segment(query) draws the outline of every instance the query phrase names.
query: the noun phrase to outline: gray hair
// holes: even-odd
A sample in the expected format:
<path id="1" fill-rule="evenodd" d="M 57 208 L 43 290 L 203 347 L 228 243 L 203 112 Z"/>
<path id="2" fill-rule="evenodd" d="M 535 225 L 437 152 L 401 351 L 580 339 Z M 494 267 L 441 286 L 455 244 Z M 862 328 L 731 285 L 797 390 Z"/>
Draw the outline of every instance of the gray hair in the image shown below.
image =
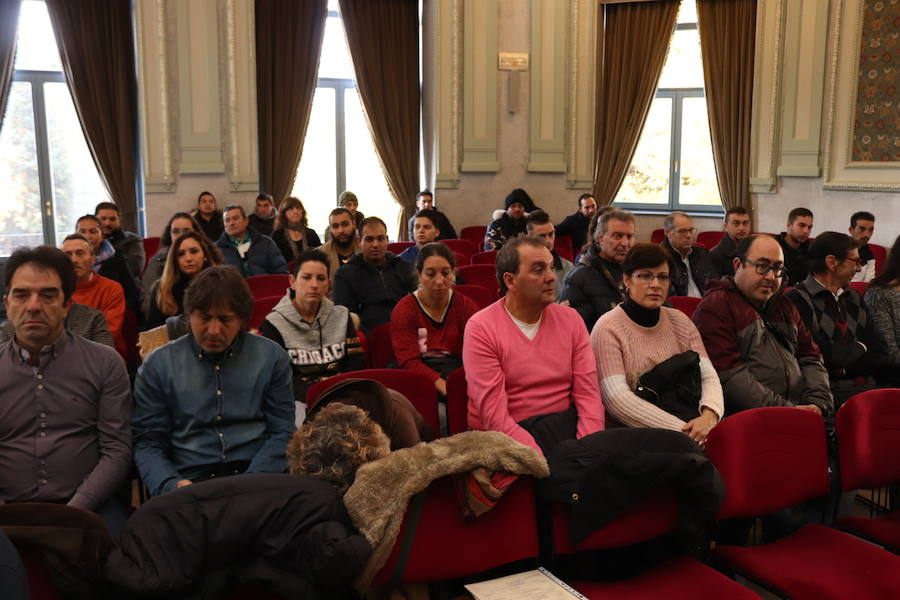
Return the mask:
<path id="1" fill-rule="evenodd" d="M 609 221 L 614 219 L 619 221 L 635 223 L 633 213 L 614 207 L 606 209 L 602 214 L 598 212 L 598 219 L 594 233 L 595 234 L 594 238 L 597 239 L 601 235 L 606 233 Z"/>
<path id="2" fill-rule="evenodd" d="M 675 218 L 682 217 L 690 219 L 689 215 L 682 211 L 674 211 L 665 218 L 663 223 L 663 227 L 666 232 L 670 231 L 674 228 L 675 224 Z"/>

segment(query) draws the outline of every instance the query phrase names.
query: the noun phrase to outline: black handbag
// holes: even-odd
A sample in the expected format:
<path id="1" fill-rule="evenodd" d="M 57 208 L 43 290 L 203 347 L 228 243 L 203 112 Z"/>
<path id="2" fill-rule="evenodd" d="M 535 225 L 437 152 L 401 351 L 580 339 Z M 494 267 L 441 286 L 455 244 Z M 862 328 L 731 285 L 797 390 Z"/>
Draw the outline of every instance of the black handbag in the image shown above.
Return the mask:
<path id="1" fill-rule="evenodd" d="M 636 395 L 686 422 L 700 416 L 701 383 L 699 361 L 699 356 L 697 352 L 690 350 L 673 356 L 658 364 L 654 368 L 640 376 L 635 391 Z"/>

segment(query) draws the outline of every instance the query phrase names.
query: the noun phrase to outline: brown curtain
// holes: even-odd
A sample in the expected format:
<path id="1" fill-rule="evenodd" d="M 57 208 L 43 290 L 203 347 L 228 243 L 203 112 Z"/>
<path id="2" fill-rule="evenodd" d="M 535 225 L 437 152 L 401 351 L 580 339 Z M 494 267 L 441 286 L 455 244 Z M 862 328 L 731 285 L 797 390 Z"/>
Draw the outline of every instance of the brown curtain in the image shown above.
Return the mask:
<path id="1" fill-rule="evenodd" d="M 749 207 L 750 143 L 757 0 L 698 0 L 698 22 L 704 71 L 704 81 L 713 154 L 721 200 L 726 209 L 738 206 Z"/>
<path id="2" fill-rule="evenodd" d="M 124 228 L 137 231 L 137 102 L 132 3 L 128 0 L 45 0 L 60 52 L 63 68 L 79 119 L 95 163 L 112 199 L 119 207 Z"/>
<path id="3" fill-rule="evenodd" d="M 406 223 L 415 211 L 415 196 L 418 190 L 419 176 L 420 98 L 419 69 L 419 43 L 418 2 L 411 0 L 340 0 L 340 8 L 357 79 L 357 84 L 373 137 L 374 143 L 389 186 L 402 209 L 399 221 L 399 239 L 404 240 L 408 238 Z"/>
<path id="4" fill-rule="evenodd" d="M 656 90 L 676 21 L 679 5 L 678 0 L 662 0 L 651 2 L 608 4 L 601 7 L 599 30 L 602 36 L 597 45 L 599 72 L 596 99 L 595 134 L 595 161 L 593 191 L 598 206 L 610 206 L 623 182 L 635 151 Z"/>
<path id="5" fill-rule="evenodd" d="M 290 194 L 300 159 L 316 87 L 318 67 L 327 14 L 327 0 L 257 0 L 255 6 L 258 125 L 261 190 L 272 194 L 277 205 Z"/>
<path id="6" fill-rule="evenodd" d="M 21 0 L 0 0 L 0 129 L 1 131 L 5 112 L 5 108 L 12 81 L 16 47 L 18 18 Z"/>

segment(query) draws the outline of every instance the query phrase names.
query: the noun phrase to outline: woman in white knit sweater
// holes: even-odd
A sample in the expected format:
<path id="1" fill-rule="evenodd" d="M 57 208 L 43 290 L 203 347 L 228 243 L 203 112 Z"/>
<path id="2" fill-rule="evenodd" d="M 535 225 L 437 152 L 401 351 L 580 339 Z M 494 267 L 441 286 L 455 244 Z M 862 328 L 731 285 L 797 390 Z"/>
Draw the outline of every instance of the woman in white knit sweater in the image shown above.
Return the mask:
<path id="1" fill-rule="evenodd" d="M 604 404 L 608 415 L 624 425 L 632 427 L 655 427 L 682 431 L 702 446 L 709 431 L 718 423 L 724 412 L 722 390 L 718 376 L 706 352 L 698 331 L 691 320 L 679 310 L 662 306 L 668 294 L 672 261 L 668 252 L 659 245 L 643 243 L 633 246 L 623 264 L 626 301 L 597 320 L 591 334 L 591 343 L 597 362 L 597 371 Z M 673 356 L 691 350 L 699 355 L 701 394 L 695 417 L 687 421 L 638 396 L 634 391 L 639 377 Z"/>

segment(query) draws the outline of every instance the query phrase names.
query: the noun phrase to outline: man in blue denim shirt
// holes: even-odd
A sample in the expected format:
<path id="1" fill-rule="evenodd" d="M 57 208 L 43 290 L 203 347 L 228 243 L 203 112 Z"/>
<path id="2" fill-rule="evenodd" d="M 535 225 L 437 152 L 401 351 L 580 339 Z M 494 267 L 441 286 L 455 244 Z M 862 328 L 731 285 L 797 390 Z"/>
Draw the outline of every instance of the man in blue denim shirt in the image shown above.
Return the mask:
<path id="1" fill-rule="evenodd" d="M 294 406 L 289 359 L 283 349 L 267 338 L 246 333 L 243 329 L 252 312 L 253 299 L 242 277 L 234 267 L 222 265 L 207 268 L 198 275 L 185 293 L 185 311 L 190 317 L 191 333 L 154 351 L 139 370 L 135 384 L 135 406 L 133 424 L 135 439 L 135 458 L 141 478 L 154 496 L 197 481 L 246 472 L 286 472 L 285 447 L 294 429 Z"/>

